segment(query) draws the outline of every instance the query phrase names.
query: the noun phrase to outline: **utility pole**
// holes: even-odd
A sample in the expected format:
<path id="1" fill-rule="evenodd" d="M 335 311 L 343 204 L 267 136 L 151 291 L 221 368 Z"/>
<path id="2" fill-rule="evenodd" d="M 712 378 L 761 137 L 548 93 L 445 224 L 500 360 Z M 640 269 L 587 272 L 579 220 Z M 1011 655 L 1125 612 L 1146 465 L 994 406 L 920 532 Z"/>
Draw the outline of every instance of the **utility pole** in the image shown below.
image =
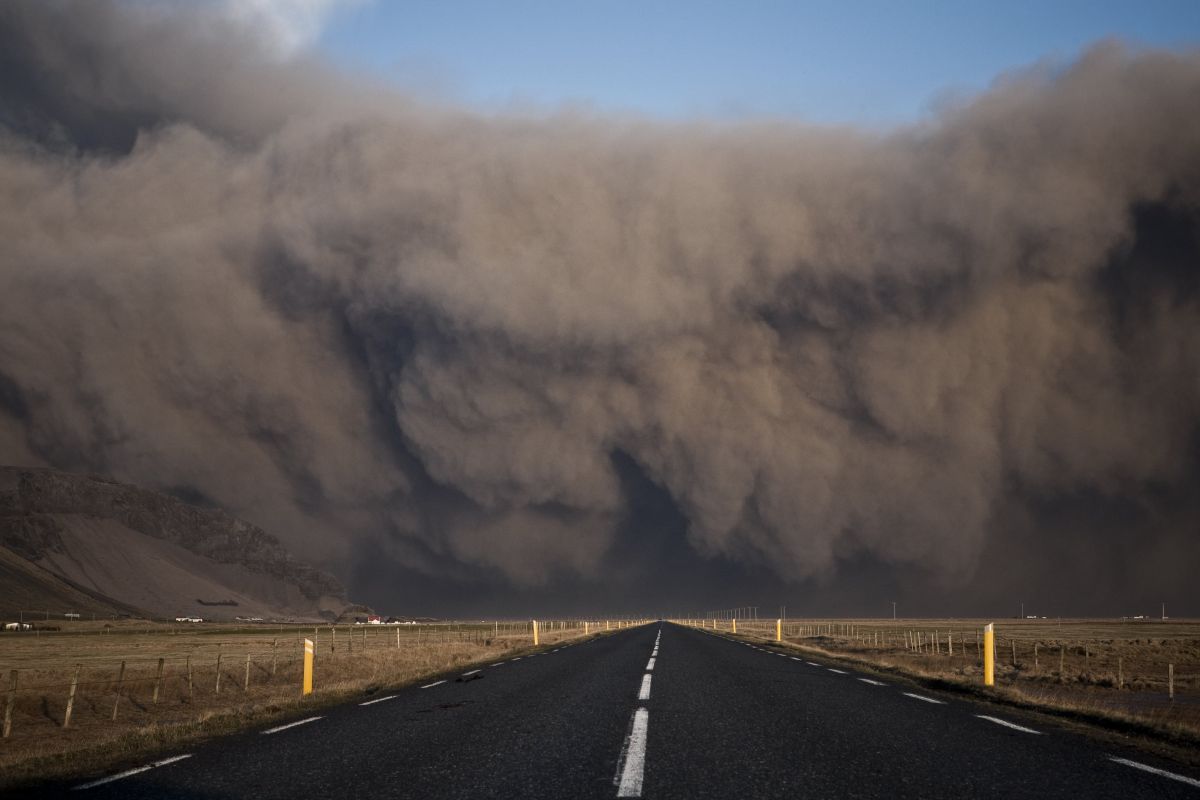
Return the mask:
<path id="1" fill-rule="evenodd" d="M 1164 622 L 1166 618 L 1165 609 L 1165 602 L 1163 602 L 1162 605 L 1162 611 L 1161 617 Z"/>
<path id="2" fill-rule="evenodd" d="M 1023 601 L 1021 601 L 1020 604 L 1020 618 L 1023 619 L 1025 618 Z"/>
<path id="3" fill-rule="evenodd" d="M 896 618 L 896 601 L 892 601 L 893 611 L 893 620 L 897 619 Z"/>

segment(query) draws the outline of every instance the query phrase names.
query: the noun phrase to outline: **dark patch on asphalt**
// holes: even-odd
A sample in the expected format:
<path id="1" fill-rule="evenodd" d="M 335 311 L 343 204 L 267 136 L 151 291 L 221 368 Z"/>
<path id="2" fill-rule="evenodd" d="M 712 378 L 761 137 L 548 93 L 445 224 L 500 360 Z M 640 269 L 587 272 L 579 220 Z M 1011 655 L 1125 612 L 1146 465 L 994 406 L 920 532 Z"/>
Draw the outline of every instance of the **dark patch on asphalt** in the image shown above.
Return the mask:
<path id="1" fill-rule="evenodd" d="M 464 707 L 477 701 L 472 700 L 467 700 L 458 702 L 439 704 L 433 707 L 425 709 L 421 709 L 416 713 L 431 713 L 437 711 L 451 710 Z"/>

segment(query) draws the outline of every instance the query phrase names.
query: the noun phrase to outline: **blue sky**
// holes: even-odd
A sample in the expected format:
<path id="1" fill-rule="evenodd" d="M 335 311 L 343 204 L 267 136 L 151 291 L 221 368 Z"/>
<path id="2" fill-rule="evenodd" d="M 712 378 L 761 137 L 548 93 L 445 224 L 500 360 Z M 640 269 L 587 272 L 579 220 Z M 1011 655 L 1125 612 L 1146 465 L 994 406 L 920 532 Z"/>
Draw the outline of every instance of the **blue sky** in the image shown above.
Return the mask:
<path id="1" fill-rule="evenodd" d="M 1000 73 L 1044 59 L 1067 61 L 1095 40 L 1114 36 L 1138 45 L 1182 47 L 1200 45 L 1200 2 L 1032 2 L 1028 0 L 997 2 L 725 2 L 694 0 L 559 2 L 520 0 L 377 0 L 339 9 L 329 20 L 316 45 L 342 65 L 375 73 L 412 91 L 491 109 L 515 105 L 551 108 L 567 102 L 667 118 L 780 116 L 823 123 L 849 123 L 885 126 L 919 119 L 946 93 L 978 92 Z"/>

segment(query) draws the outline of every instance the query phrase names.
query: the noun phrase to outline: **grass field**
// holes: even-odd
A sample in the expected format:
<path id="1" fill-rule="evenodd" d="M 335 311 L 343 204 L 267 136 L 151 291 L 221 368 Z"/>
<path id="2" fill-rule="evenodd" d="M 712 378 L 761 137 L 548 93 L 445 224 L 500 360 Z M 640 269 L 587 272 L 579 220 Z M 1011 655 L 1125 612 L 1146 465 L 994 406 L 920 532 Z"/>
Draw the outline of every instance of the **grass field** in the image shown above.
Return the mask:
<path id="1" fill-rule="evenodd" d="M 789 619 L 783 622 L 783 639 L 791 644 L 850 659 L 882 669 L 966 689 L 982 686 L 982 629 L 987 622 L 995 622 L 996 640 L 995 696 L 1017 703 L 1135 727 L 1180 742 L 1200 743 L 1200 620 L 1145 620 L 1115 621 L 1074 619 L 984 620 L 956 619 L 884 620 Z M 738 621 L 738 634 L 766 640 L 775 639 L 775 620 Z M 729 631 L 731 622 L 719 619 L 718 628 Z M 692 623 L 712 627 L 711 619 Z"/>
<path id="2" fill-rule="evenodd" d="M 0 634 L 0 692 L 12 730 L 0 743 L 0 787 L 35 778 L 86 771 L 189 739 L 225 732 L 276 717 L 300 706 L 316 706 L 377 688 L 407 684 L 436 673 L 504 657 L 504 653 L 533 647 L 529 621 L 386 626 L 327 626 L 197 624 L 171 625 L 129 621 L 56 623 L 59 631 Z M 585 635 L 582 621 L 547 621 L 540 624 L 540 644 L 545 645 Z M 302 641 L 306 637 L 316 642 L 313 696 L 300 700 Z M 76 683 L 69 724 L 65 725 L 72 682 Z M 604 631 L 604 622 L 587 624 L 588 632 Z"/>

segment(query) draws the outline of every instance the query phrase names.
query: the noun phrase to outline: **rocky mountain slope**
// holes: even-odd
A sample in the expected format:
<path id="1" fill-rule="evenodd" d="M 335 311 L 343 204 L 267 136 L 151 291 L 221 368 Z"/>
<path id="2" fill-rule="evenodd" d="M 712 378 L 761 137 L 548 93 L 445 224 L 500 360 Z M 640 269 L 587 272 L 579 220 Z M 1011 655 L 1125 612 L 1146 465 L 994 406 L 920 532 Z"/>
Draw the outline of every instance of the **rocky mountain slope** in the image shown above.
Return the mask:
<path id="1" fill-rule="evenodd" d="M 108 609 L 132 609 L 156 617 L 188 615 L 221 620 L 242 616 L 303 619 L 336 618 L 349 604 L 337 579 L 291 557 L 277 539 L 256 526 L 216 509 L 194 506 L 170 496 L 98 477 L 29 468 L 0 467 L 0 549 L 0 611 L 17 611 L 7 606 L 33 602 L 83 607 L 88 599 L 103 613 Z"/>

